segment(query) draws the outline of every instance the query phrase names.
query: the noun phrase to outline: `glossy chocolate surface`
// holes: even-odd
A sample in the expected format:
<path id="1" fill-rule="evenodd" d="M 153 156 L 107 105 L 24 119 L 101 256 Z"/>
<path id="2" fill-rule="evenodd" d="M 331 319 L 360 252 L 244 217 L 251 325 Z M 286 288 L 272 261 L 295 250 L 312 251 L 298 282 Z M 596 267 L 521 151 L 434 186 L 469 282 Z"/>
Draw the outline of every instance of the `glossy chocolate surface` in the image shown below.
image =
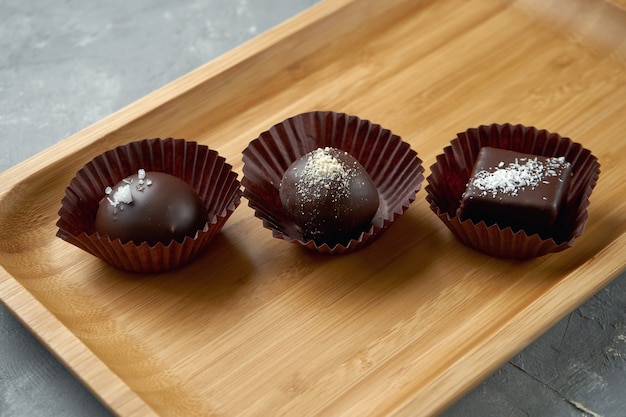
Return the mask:
<path id="1" fill-rule="evenodd" d="M 100 201 L 95 223 L 96 231 L 113 239 L 119 238 L 123 243 L 131 241 L 138 245 L 145 241 L 152 245 L 158 242 L 167 244 L 173 240 L 180 242 L 187 236 L 193 237 L 197 231 L 203 229 L 209 217 L 203 202 L 189 184 L 174 176 L 159 172 L 144 172 L 140 169 L 139 173 L 131 176 L 105 191 L 107 195 Z"/>
<path id="2" fill-rule="evenodd" d="M 488 147 L 483 147 L 478 156 L 465 192 L 462 197 L 459 213 L 462 220 L 471 219 L 476 223 L 483 221 L 488 225 L 497 224 L 500 228 L 511 227 L 514 231 L 523 230 L 529 235 L 536 233 L 545 238 L 550 237 L 567 193 L 571 179 L 571 165 L 562 158 L 545 157 Z"/>
<path id="3" fill-rule="evenodd" d="M 376 186 L 363 166 L 349 153 L 333 148 L 318 148 L 304 155 L 293 163 L 285 172 L 281 182 L 279 191 L 282 204 L 300 228 L 304 239 L 312 239 L 318 244 L 326 243 L 331 247 L 338 243 L 347 244 L 351 238 L 356 238 L 363 231 L 369 228 L 371 220 L 378 210 L 379 198 Z"/>

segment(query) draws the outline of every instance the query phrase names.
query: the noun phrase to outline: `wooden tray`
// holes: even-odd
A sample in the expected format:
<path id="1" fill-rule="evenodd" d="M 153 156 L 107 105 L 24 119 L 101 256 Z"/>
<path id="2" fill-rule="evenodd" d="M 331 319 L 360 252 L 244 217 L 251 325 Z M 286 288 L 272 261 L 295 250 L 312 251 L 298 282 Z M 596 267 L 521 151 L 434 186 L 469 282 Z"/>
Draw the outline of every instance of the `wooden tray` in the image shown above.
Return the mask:
<path id="1" fill-rule="evenodd" d="M 2 301 L 116 413 L 125 416 L 170 415 L 198 416 L 429 415 L 442 410 L 623 270 L 626 250 L 626 143 L 624 136 L 626 104 L 626 12 L 615 3 L 582 0 L 556 3 L 542 0 L 501 1 L 328 0 L 2 174 L 0 181 L 0 292 Z M 342 111 L 382 124 L 410 142 L 428 168 L 457 132 L 485 123 L 508 122 L 532 125 L 569 136 L 592 150 L 602 165 L 600 180 L 592 196 L 587 230 L 572 249 L 523 263 L 485 257 L 460 244 L 429 209 L 422 190 L 408 212 L 376 242 L 362 250 L 343 257 L 319 256 L 272 237 L 243 202 L 205 256 L 178 272 L 153 276 L 136 276 L 120 272 L 55 237 L 57 214 L 65 186 L 87 160 L 117 145 L 142 138 L 174 136 L 200 141 L 219 151 L 241 173 L 241 151 L 260 132 L 291 115 L 315 109 Z"/>

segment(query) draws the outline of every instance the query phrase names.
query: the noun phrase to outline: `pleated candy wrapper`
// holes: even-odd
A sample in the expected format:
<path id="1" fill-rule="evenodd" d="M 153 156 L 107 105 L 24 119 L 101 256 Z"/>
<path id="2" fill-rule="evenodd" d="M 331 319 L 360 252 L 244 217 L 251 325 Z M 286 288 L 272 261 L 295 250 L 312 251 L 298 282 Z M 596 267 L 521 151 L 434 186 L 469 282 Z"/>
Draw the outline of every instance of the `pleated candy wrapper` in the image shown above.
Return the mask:
<path id="1" fill-rule="evenodd" d="M 203 252 L 219 232 L 239 204 L 242 194 L 240 184 L 230 165 L 215 151 L 196 142 L 170 138 L 163 139 L 157 138 L 132 142 L 108 151 L 96 157 L 84 166 L 71 181 L 66 189 L 59 215 L 57 236 L 120 269 L 132 272 L 162 272 L 178 268 L 190 262 Z M 124 178 L 137 173 L 138 169 L 162 172 L 176 176 L 191 185 L 205 204 L 209 213 L 215 214 L 193 237 L 185 237 L 182 242 L 174 241 L 149 245 L 146 241 L 138 245 L 132 242 L 123 243 L 118 239 L 113 240 L 96 232 L 94 223 L 100 200 L 105 196 L 105 188 L 116 184 Z"/>
<path id="2" fill-rule="evenodd" d="M 320 253 L 331 254 L 344 254 L 359 249 L 370 243 L 392 224 L 398 217 L 404 213 L 415 199 L 424 178 L 422 163 L 413 149 L 397 135 L 379 125 L 355 116 L 327 111 L 315 111 L 295 115 L 275 125 L 250 142 L 243 152 L 243 178 L 244 194 L 256 216 L 261 219 L 264 227 L 271 230 L 274 237 L 297 244 Z M 279 196 L 279 186 L 284 173 L 293 162 L 302 156 L 320 147 L 332 147 L 348 152 L 362 164 L 376 185 L 379 195 L 380 205 L 367 230 L 351 239 L 345 244 L 341 243 L 331 246 L 326 243 L 317 244 L 312 240 L 303 239 L 302 233 L 284 209 Z"/>
<path id="3" fill-rule="evenodd" d="M 583 232 L 588 216 L 589 198 L 599 177 L 600 165 L 591 152 L 580 144 L 558 134 L 518 124 L 491 124 L 469 129 L 458 134 L 436 159 L 436 163 L 431 166 L 431 174 L 427 177 L 426 197 L 431 209 L 461 242 L 483 253 L 497 257 L 506 258 L 528 259 L 563 250 L 573 246 L 575 241 Z M 521 230 L 515 233 L 510 227 L 502 228 L 496 224 L 488 226 L 483 222 L 475 223 L 471 220 L 461 221 L 457 213 L 462 195 L 471 175 L 474 164 L 481 148 L 486 146 L 549 157 L 563 157 L 572 164 L 573 177 L 553 235 L 545 239 L 536 234 L 529 235 Z"/>

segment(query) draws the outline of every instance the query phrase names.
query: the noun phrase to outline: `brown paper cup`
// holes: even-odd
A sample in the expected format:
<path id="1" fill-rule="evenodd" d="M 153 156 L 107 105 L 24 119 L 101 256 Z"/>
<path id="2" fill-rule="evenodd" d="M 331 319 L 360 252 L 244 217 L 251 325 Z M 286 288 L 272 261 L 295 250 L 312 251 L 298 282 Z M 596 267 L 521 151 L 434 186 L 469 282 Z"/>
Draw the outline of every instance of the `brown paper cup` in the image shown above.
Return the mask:
<path id="1" fill-rule="evenodd" d="M 162 272 L 183 266 L 203 252 L 239 204 L 241 196 L 240 184 L 230 165 L 213 150 L 204 145 L 181 139 L 147 139 L 120 146 L 94 158 L 79 171 L 66 189 L 59 215 L 57 236 L 120 269 L 133 272 Z M 157 171 L 174 175 L 190 184 L 203 201 L 211 217 L 202 230 L 198 230 L 195 236 L 186 238 L 181 242 L 171 241 L 150 246 L 147 242 L 137 245 L 132 242 L 123 243 L 118 239 L 113 240 L 96 232 L 94 224 L 99 202 L 104 196 L 105 187 L 114 185 L 123 179 L 137 172 L 141 168 L 150 171 Z"/>
<path id="2" fill-rule="evenodd" d="M 353 251 L 370 243 L 393 223 L 397 217 L 403 214 L 414 200 L 423 180 L 423 168 L 416 152 L 398 136 L 374 123 L 341 113 L 317 111 L 297 115 L 277 124 L 252 141 L 243 152 L 243 176 L 244 195 L 255 212 L 255 216 L 261 219 L 264 227 L 271 230 L 274 237 L 298 244 L 315 251 L 328 254 L 341 254 Z M 372 178 L 378 189 L 380 203 L 379 208 L 366 231 L 346 242 L 330 246 L 326 243 L 318 244 L 311 240 L 305 240 L 297 226 L 283 208 L 279 195 L 279 187 L 283 174 L 294 161 L 307 153 L 321 147 L 332 147 L 348 152 L 362 164 Z"/>
<path id="3" fill-rule="evenodd" d="M 521 125 L 501 124 L 479 126 L 458 134 L 437 158 L 427 179 L 426 198 L 432 210 L 446 225 L 461 242 L 479 251 L 496 257 L 526 259 L 564 250 L 572 246 L 577 237 L 581 235 L 588 218 L 589 198 L 600 174 L 600 164 L 588 149 L 570 139 L 547 131 Z M 461 198 L 471 174 L 476 159 L 480 150 L 483 146 L 488 146 L 549 157 L 562 156 L 573 165 L 573 178 L 553 236 L 542 238 L 537 234 L 528 235 L 523 231 L 513 232 L 510 227 L 501 228 L 497 225 L 486 226 L 484 222 L 475 223 L 470 220 L 461 221 L 457 213 Z"/>

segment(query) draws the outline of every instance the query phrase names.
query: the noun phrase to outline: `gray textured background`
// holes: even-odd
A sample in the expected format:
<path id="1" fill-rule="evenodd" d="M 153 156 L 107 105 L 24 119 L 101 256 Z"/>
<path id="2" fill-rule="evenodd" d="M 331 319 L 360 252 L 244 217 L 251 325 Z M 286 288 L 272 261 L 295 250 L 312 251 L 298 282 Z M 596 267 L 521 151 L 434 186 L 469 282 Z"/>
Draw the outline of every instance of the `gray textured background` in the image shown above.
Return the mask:
<path id="1" fill-rule="evenodd" d="M 244 0 L 168 1 L 158 0 L 66 1 L 0 0 L 0 168 L 1 172 L 182 75 L 313 4 L 316 0 Z M 561 321 L 445 413 L 446 417 L 475 416 L 626 417 L 626 273 Z M 109 412 L 25 329 L 5 307 L 0 304 L 0 417 L 73 416 L 110 416 Z"/>

